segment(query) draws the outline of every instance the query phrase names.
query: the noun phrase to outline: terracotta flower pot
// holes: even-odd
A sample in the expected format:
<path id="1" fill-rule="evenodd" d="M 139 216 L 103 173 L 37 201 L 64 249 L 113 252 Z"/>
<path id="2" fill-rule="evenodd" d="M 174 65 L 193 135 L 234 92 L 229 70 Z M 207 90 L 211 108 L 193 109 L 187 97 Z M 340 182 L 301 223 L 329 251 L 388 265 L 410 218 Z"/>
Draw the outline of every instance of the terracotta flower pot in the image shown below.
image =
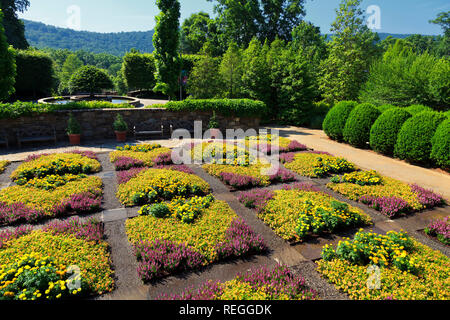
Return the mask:
<path id="1" fill-rule="evenodd" d="M 69 140 L 71 145 L 80 145 L 81 143 L 81 134 L 69 134 L 68 137 L 69 135 Z"/>
<path id="2" fill-rule="evenodd" d="M 120 132 L 116 131 L 115 130 L 116 138 L 117 142 L 125 142 L 127 139 L 127 131 Z"/>
<path id="3" fill-rule="evenodd" d="M 221 132 L 220 129 L 215 128 L 211 128 L 213 129 L 210 129 L 211 137 L 211 139 L 216 139 L 221 136 Z"/>

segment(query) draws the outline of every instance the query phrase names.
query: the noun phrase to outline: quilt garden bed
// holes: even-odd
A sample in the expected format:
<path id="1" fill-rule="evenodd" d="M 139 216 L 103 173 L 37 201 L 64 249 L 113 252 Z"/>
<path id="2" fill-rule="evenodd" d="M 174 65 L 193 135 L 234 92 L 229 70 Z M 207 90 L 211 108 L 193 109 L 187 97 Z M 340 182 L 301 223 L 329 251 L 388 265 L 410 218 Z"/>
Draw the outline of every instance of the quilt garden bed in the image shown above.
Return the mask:
<path id="1" fill-rule="evenodd" d="M 204 283 L 196 290 L 189 288 L 179 295 L 160 295 L 159 300 L 259 300 L 313 300 L 319 297 L 314 290 L 307 287 L 303 278 L 294 274 L 285 266 L 278 266 L 274 268 L 261 267 L 257 269 L 253 269 L 245 273 L 237 275 L 235 279 L 224 283 L 211 281 Z"/>
<path id="2" fill-rule="evenodd" d="M 350 172 L 357 170 L 356 166 L 352 163 L 342 158 L 335 157 L 325 152 L 309 151 L 308 152 L 296 153 L 289 153 L 281 155 L 280 159 L 286 168 L 293 171 L 302 176 L 313 178 L 325 178 L 333 174 L 338 174 Z"/>
<path id="3" fill-rule="evenodd" d="M 134 146 L 127 145 L 123 147 L 117 147 L 116 151 L 110 153 L 110 161 L 114 164 L 117 171 L 127 170 L 138 167 L 152 167 L 156 165 L 164 165 L 172 163 L 171 156 L 171 149 L 162 147 L 158 144 L 143 144 Z"/>
<path id="4" fill-rule="evenodd" d="M 327 233 L 333 233 L 342 230 L 369 225 L 373 222 L 370 217 L 362 211 L 357 208 L 352 207 L 344 203 L 339 202 L 330 196 L 323 193 L 310 184 L 304 183 L 294 185 L 286 186 L 281 190 L 274 191 L 261 189 L 248 192 L 242 192 L 238 197 L 239 201 L 249 208 L 253 208 L 257 210 L 257 216 L 272 229 L 279 236 L 287 241 L 293 242 L 302 241 L 311 236 L 317 236 Z"/>
<path id="5" fill-rule="evenodd" d="M 20 227 L 14 231 L 8 231 L 0 232 L 0 300 L 38 300 L 71 299 L 103 294 L 114 290 L 114 283 L 107 243 L 103 239 L 103 226 L 100 222 L 93 220 L 82 222 L 76 218 L 63 222 L 54 222 L 46 226 L 41 230 L 33 231 L 29 228 Z"/>
<path id="6" fill-rule="evenodd" d="M 450 246 L 450 217 L 445 217 L 447 218 L 440 219 L 430 222 L 428 226 L 425 228 L 424 232 L 429 236 L 437 239 L 437 240 L 445 245 Z"/>
<path id="7" fill-rule="evenodd" d="M 285 153 L 289 152 L 304 151 L 308 149 L 307 146 L 304 145 L 295 140 L 290 140 L 290 139 L 268 134 L 270 135 L 262 135 L 250 137 L 246 137 L 245 142 L 245 147 L 255 149 L 268 154 L 272 154 L 274 152 Z"/>
<path id="8" fill-rule="evenodd" d="M 324 246 L 322 253 L 323 259 L 317 262 L 319 272 L 339 289 L 348 294 L 350 298 L 360 300 L 387 300 L 448 300 L 450 296 L 450 259 L 438 251 L 433 250 L 426 246 L 417 242 L 404 232 L 389 232 L 385 235 L 361 231 L 355 235 L 353 240 L 348 239 L 339 243 L 336 249 L 331 246 Z"/>
<path id="9" fill-rule="evenodd" d="M 200 268 L 220 260 L 239 257 L 255 253 L 262 253 L 267 249 L 262 238 L 251 230 L 234 212 L 226 202 L 216 200 L 209 194 L 207 197 L 177 198 L 168 203 L 161 203 L 145 206 L 141 208 L 139 217 L 126 221 L 126 232 L 139 262 L 138 272 L 143 281 L 146 282 L 169 275 Z"/>
<path id="10" fill-rule="evenodd" d="M 414 211 L 419 211 L 428 208 L 432 208 L 441 205 L 445 203 L 444 199 L 439 195 L 416 185 L 410 185 L 391 178 L 382 176 L 374 171 L 358 171 L 340 177 L 335 176 L 327 186 L 327 187 L 334 191 L 339 193 L 352 200 L 359 201 L 392 218 Z"/>
<path id="11" fill-rule="evenodd" d="M 6 168 L 10 163 L 11 162 L 7 160 L 3 160 L 1 161 L 0 162 L 0 174 L 4 172 L 6 169 Z"/>
<path id="12" fill-rule="evenodd" d="M 95 212 L 100 209 L 102 196 L 102 180 L 98 177 L 85 175 L 89 173 L 101 171 L 101 166 L 94 154 L 70 153 L 42 155 L 31 156 L 11 174 L 11 178 L 17 185 L 0 190 L 0 224 L 5 225 L 21 223 L 34 223 L 42 219 L 74 214 L 83 214 Z"/>

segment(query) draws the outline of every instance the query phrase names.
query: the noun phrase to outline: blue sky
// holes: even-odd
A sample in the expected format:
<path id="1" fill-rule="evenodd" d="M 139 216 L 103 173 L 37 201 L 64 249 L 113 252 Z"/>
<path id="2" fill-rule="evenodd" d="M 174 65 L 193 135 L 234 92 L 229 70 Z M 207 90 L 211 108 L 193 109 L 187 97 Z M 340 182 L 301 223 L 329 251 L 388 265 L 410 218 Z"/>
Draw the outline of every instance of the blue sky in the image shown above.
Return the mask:
<path id="1" fill-rule="evenodd" d="M 81 11 L 81 30 L 104 32 L 137 31 L 146 31 L 152 29 L 155 24 L 154 16 L 159 13 L 154 0 L 31 0 L 31 6 L 27 12 L 19 16 L 23 18 L 61 27 L 68 27 L 67 21 L 70 15 L 66 11 L 70 6 L 77 5 Z M 450 1 L 446 0 L 364 0 L 362 5 L 364 9 L 371 5 L 378 5 L 381 11 L 381 29 L 377 32 L 403 33 L 442 34 L 441 29 L 437 26 L 427 23 L 440 12 L 450 10 Z M 321 27 L 323 33 L 329 32 L 330 25 L 335 17 L 335 10 L 341 0 L 306 0 L 306 19 Z M 203 11 L 213 14 L 213 3 L 203 0 L 180 0 L 182 9 L 182 20 L 194 12 Z"/>

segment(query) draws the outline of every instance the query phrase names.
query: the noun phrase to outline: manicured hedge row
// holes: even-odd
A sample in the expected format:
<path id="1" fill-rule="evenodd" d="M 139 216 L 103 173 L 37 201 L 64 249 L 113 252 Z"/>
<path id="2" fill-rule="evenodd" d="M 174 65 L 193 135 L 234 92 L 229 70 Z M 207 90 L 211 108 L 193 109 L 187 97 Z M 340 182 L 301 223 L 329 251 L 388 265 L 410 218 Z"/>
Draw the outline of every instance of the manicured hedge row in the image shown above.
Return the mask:
<path id="1" fill-rule="evenodd" d="M 351 112 L 349 117 L 346 123 L 343 133 L 345 141 L 354 146 L 364 148 L 362 147 L 366 147 L 370 139 L 370 131 L 372 126 L 377 119 L 381 114 L 381 113 L 374 105 L 365 103 L 358 106 Z"/>
<path id="2" fill-rule="evenodd" d="M 130 108 L 134 108 L 134 106 L 127 104 L 114 104 L 109 102 L 99 101 L 89 101 L 75 102 L 64 104 L 42 104 L 30 102 L 22 102 L 18 101 L 14 103 L 0 103 L 0 119 L 10 119 L 47 113 L 58 111 L 67 110 L 77 110 L 100 109 Z"/>
<path id="3" fill-rule="evenodd" d="M 325 118 L 323 125 L 323 129 L 330 138 L 334 140 L 341 141 L 343 138 L 343 131 L 348 118 L 353 109 L 357 106 L 357 102 L 351 101 L 342 101 L 332 108 L 329 112 Z"/>
<path id="4" fill-rule="evenodd" d="M 176 101 L 170 102 L 165 105 L 165 109 L 172 111 L 217 111 L 224 115 L 233 114 L 237 116 L 245 116 L 249 117 L 260 116 L 264 116 L 268 111 L 266 104 L 260 101 L 256 101 L 248 99 L 188 99 L 183 101 Z"/>

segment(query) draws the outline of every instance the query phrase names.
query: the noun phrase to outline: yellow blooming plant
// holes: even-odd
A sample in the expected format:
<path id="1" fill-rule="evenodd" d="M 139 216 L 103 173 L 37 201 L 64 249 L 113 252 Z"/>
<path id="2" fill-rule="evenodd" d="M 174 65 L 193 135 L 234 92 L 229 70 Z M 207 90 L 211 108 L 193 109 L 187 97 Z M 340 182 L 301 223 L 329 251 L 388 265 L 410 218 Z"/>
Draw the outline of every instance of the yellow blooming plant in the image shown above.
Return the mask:
<path id="1" fill-rule="evenodd" d="M 296 189 L 275 191 L 273 199 L 269 200 L 263 209 L 258 212 L 258 217 L 274 230 L 276 234 L 288 241 L 297 241 L 302 240 L 309 235 L 319 235 L 325 232 L 331 232 L 342 229 L 358 226 L 370 225 L 372 222 L 371 218 L 360 209 L 338 202 L 332 197 L 323 193 Z"/>
<path id="2" fill-rule="evenodd" d="M 269 164 L 259 163 L 251 165 L 247 166 L 231 165 L 221 164 L 223 165 L 215 164 L 206 164 L 202 166 L 205 171 L 209 174 L 216 177 L 221 178 L 222 174 L 230 173 L 235 175 L 253 177 L 257 182 L 258 186 L 264 187 L 271 184 L 270 176 L 265 174 L 263 170 L 268 169 L 272 166 Z"/>
<path id="3" fill-rule="evenodd" d="M 300 175 L 309 177 L 314 178 L 322 178 L 327 176 L 331 174 L 338 174 L 348 172 L 352 172 L 357 170 L 356 166 L 344 159 L 324 154 L 317 154 L 311 153 L 305 152 L 307 153 L 300 153 L 295 156 L 293 161 L 285 164 L 286 168 L 295 172 Z"/>
<path id="4" fill-rule="evenodd" d="M 450 259 L 439 251 L 435 251 L 411 238 L 405 232 L 392 232 L 385 235 L 360 232 L 355 236 L 354 240 L 347 239 L 339 243 L 335 251 L 331 246 L 325 246 L 322 253 L 323 259 L 317 262 L 319 272 L 339 289 L 348 294 L 350 298 L 357 300 L 382 300 L 386 299 L 407 300 L 450 300 Z"/>
<path id="5" fill-rule="evenodd" d="M 36 178 L 43 178 L 49 175 L 80 174 L 89 174 L 98 172 L 102 169 L 99 161 L 86 157 L 80 154 L 63 153 L 61 154 L 57 154 L 45 155 L 31 161 L 22 163 L 11 175 L 11 179 L 15 181 L 19 184 L 24 184 L 29 180 Z"/>
<path id="6" fill-rule="evenodd" d="M 66 174 L 64 175 L 50 175 L 43 178 L 35 178 L 26 182 L 24 185 L 26 187 L 33 187 L 46 190 L 53 190 L 57 188 L 65 185 L 69 182 L 76 181 L 80 181 L 88 176 L 84 174 L 75 175 L 71 174 Z"/>
<path id="7" fill-rule="evenodd" d="M 119 185 L 117 196 L 120 202 L 127 206 L 131 206 L 157 202 L 159 200 L 169 200 L 179 196 L 205 195 L 210 193 L 210 187 L 204 180 L 194 175 L 178 171 L 161 169 L 149 169 L 141 173 L 136 177 L 124 184 Z"/>
<path id="8" fill-rule="evenodd" d="M 155 165 L 154 164 L 153 160 L 160 155 L 170 153 L 171 149 L 163 147 L 159 145 L 149 145 L 149 147 L 145 147 L 148 145 L 140 145 L 115 151 L 110 153 L 110 162 L 114 163 L 121 158 L 131 158 L 136 160 L 143 161 L 145 165 L 150 167 Z"/>
<path id="9" fill-rule="evenodd" d="M 10 161 L 6 160 L 1 160 L 0 163 L 0 174 L 4 172 L 7 166 L 10 165 Z"/>
<path id="10" fill-rule="evenodd" d="M 242 145 L 237 145 L 229 143 L 223 142 L 206 142 L 194 145 L 191 151 L 191 157 L 194 162 L 205 162 L 209 164 L 230 164 L 242 166 L 248 166 L 256 163 L 255 157 L 251 156 L 249 150 Z M 232 161 L 232 163 L 228 162 Z"/>
<path id="11" fill-rule="evenodd" d="M 65 298 L 81 294 L 86 295 L 98 295 L 112 291 L 114 287 L 113 272 L 110 265 L 110 259 L 107 242 L 101 241 L 88 241 L 77 238 L 73 235 L 58 235 L 39 230 L 10 241 L 5 248 L 0 249 L 0 299 L 16 299 L 21 300 L 44 299 L 54 299 Z M 74 280 L 80 280 L 81 290 L 69 290 L 69 281 L 72 285 Z M 75 271 L 79 268 L 80 274 L 70 272 L 70 266 L 76 266 Z"/>

